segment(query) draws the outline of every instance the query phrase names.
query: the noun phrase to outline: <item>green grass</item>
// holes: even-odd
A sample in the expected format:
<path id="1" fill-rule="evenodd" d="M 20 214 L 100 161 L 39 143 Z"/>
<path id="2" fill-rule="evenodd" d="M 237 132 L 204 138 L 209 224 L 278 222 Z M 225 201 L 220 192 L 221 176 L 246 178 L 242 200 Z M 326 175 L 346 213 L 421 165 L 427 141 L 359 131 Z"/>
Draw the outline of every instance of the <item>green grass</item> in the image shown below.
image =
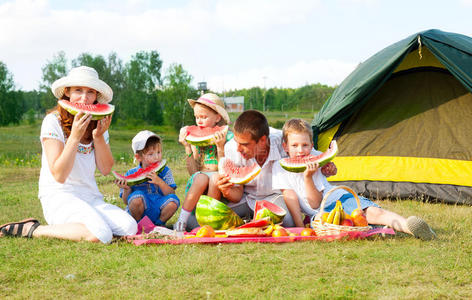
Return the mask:
<path id="1" fill-rule="evenodd" d="M 431 242 L 423 242 L 402 234 L 387 238 L 380 238 L 358 241 L 330 242 L 305 242 L 286 244 L 183 245 L 136 246 L 120 241 L 107 245 L 83 242 L 77 243 L 51 239 L 22 239 L 0 238 L 0 298 L 24 299 L 91 298 L 175 298 L 196 298 L 219 299 L 225 298 L 302 299 L 421 299 L 442 298 L 469 299 L 472 295 L 470 280 L 472 265 L 472 207 L 465 206 L 425 203 L 413 200 L 391 201 L 377 201 L 384 207 L 404 215 L 418 215 L 426 219 L 438 233 L 439 238 Z M 39 162 L 24 162 L 40 152 L 38 137 L 40 124 L 25 126 L 0 128 L 0 154 L 3 159 L 0 163 L 0 223 L 32 217 L 44 220 L 37 194 L 39 170 Z M 167 127 L 151 128 L 164 137 L 164 152 L 179 186 L 178 195 L 182 200 L 184 186 L 188 176 L 183 162 L 184 152 L 176 141 L 178 135 Z M 114 167 L 122 172 L 132 166 L 130 140 L 140 128 L 125 130 L 111 128 L 111 148 L 116 159 L 129 155 Z M 123 207 L 111 177 L 97 176 L 99 186 L 107 201 Z"/>

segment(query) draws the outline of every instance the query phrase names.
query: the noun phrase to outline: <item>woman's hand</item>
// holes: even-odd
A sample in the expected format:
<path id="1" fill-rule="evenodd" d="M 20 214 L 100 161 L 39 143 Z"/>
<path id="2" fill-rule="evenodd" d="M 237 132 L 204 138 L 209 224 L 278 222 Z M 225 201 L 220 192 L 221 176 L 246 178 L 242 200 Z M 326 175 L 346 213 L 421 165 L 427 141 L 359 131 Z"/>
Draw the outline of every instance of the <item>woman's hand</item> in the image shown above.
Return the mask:
<path id="1" fill-rule="evenodd" d="M 112 117 L 112 115 L 108 115 L 97 122 L 97 126 L 92 132 L 93 139 L 95 139 L 98 137 L 102 136 L 108 129 L 111 123 Z"/>
<path id="2" fill-rule="evenodd" d="M 314 162 L 311 162 L 307 164 L 307 167 L 303 174 L 305 178 L 311 178 L 316 171 L 318 170 L 319 166 L 319 164 Z"/>
<path id="3" fill-rule="evenodd" d="M 71 131 L 70 138 L 75 140 L 80 141 L 86 131 L 89 124 L 92 119 L 92 115 L 90 114 L 85 114 L 84 112 L 80 111 L 75 115 L 72 126 Z"/>

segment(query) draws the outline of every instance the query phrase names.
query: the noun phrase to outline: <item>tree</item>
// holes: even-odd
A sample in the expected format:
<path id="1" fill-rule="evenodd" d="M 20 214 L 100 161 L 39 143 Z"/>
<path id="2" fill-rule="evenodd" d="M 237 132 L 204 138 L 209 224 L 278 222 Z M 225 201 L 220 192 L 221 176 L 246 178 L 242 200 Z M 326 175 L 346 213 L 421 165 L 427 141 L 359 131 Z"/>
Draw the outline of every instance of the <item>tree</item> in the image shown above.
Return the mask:
<path id="1" fill-rule="evenodd" d="M 67 59 L 63 50 L 54 55 L 52 61 L 47 61 L 46 65 L 42 67 L 42 81 L 40 85 L 40 90 L 46 92 L 42 95 L 41 104 L 41 109 L 43 112 L 48 109 L 56 105 L 56 100 L 50 89 L 53 82 L 62 77 L 66 76 L 68 71 L 67 64 Z"/>
<path id="2" fill-rule="evenodd" d="M 14 82 L 12 74 L 8 71 L 7 66 L 2 62 L 0 62 L 0 125 L 7 125 L 11 123 L 17 124 L 21 120 L 23 113 L 22 109 L 23 105 L 23 100 L 21 92 L 14 91 Z"/>
<path id="3" fill-rule="evenodd" d="M 172 124 L 177 130 L 185 125 L 194 123 L 193 113 L 186 99 L 198 97 L 198 92 L 190 86 L 192 80 L 192 76 L 186 72 L 181 64 L 171 64 L 164 79 L 164 88 L 161 93 L 165 104 L 165 112 L 164 116 L 167 123 Z"/>

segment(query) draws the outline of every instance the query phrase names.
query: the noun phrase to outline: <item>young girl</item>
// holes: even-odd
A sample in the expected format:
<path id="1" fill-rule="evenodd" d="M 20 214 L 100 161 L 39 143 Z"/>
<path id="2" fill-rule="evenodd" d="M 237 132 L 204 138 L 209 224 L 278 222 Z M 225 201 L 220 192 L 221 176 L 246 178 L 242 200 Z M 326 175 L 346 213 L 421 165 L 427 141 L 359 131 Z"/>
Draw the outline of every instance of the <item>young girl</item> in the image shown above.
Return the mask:
<path id="1" fill-rule="evenodd" d="M 231 139 L 233 135 L 231 132 L 217 134 L 215 140 L 215 145 L 203 147 L 194 146 L 187 143 L 185 139 L 187 135 L 187 127 L 183 127 L 180 132 L 179 141 L 185 148 L 187 164 L 187 169 L 191 177 L 188 182 L 186 188 L 186 196 L 178 220 L 174 225 L 174 230 L 183 231 L 188 227 L 190 229 L 198 226 L 198 224 L 187 224 L 190 214 L 194 209 L 201 195 L 207 191 L 212 173 L 217 172 L 219 159 L 224 156 L 224 146 L 227 140 Z M 226 125 L 230 123 L 229 116 L 225 109 L 224 102 L 216 95 L 212 93 L 203 94 L 198 100 L 187 99 L 189 103 L 194 110 L 194 114 L 197 125 L 201 127 L 210 127 Z"/>
<path id="2" fill-rule="evenodd" d="M 42 161 L 39 183 L 39 198 L 41 202 L 45 219 L 49 225 L 40 226 L 38 221 L 34 219 L 29 219 L 0 226 L 2 236 L 45 237 L 53 237 L 77 241 L 84 240 L 96 242 L 109 243 L 114 235 L 131 235 L 136 233 L 137 229 L 136 221 L 128 214 L 118 207 L 104 202 L 95 180 L 95 171 L 97 167 L 104 176 L 109 173 L 114 163 L 108 143 L 109 139 L 108 130 L 111 120 L 111 115 L 98 121 L 92 121 L 92 115 L 80 112 L 74 116 L 58 105 L 55 109 L 44 118 L 41 129 Z M 52 84 L 52 91 L 56 98 L 66 100 L 72 103 L 82 103 L 86 104 L 107 103 L 112 100 L 113 92 L 107 84 L 98 78 L 97 72 L 92 68 L 81 66 L 71 70 L 67 76 L 59 79 Z"/>
<path id="3" fill-rule="evenodd" d="M 286 171 L 278 164 L 274 164 L 272 183 L 273 188 L 282 190 L 287 207 L 294 220 L 296 226 L 303 227 L 301 211 L 310 216 L 316 215 L 324 195 L 333 188 L 319 170 L 317 164 L 311 163 L 303 173 L 294 173 Z M 425 221 L 415 216 L 411 216 L 407 219 L 393 212 L 383 209 L 372 201 L 364 197 L 359 197 L 362 211 L 364 210 L 368 223 L 379 225 L 386 225 L 398 231 L 405 232 L 423 240 L 429 240 L 437 237 L 433 231 Z M 290 158 L 306 156 L 310 154 L 320 154 L 313 151 L 313 133 L 310 126 L 306 121 L 299 119 L 291 119 L 286 122 L 283 127 L 283 146 Z M 335 206 L 336 200 L 340 200 L 346 213 L 351 214 L 357 206 L 354 196 L 346 191 L 340 189 L 333 192 L 326 201 L 325 210 L 327 212 L 331 211 Z"/>

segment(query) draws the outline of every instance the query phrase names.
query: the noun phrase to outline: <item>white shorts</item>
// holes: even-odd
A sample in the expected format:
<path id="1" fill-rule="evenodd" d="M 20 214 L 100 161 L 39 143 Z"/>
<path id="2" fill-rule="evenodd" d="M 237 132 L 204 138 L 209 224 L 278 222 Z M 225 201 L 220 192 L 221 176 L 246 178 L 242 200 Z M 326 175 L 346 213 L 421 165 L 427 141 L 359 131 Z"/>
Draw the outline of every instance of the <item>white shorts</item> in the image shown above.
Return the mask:
<path id="1" fill-rule="evenodd" d="M 84 224 L 91 233 L 104 243 L 109 243 L 112 239 L 113 235 L 119 236 L 132 235 L 137 233 L 137 223 L 130 215 L 120 208 L 114 205 L 104 202 L 102 197 L 94 196 L 89 201 L 85 201 L 73 194 L 64 192 L 58 192 L 53 194 L 43 195 L 40 198 L 43 210 L 43 213 L 47 223 L 53 225 L 57 224 L 76 223 Z"/>

